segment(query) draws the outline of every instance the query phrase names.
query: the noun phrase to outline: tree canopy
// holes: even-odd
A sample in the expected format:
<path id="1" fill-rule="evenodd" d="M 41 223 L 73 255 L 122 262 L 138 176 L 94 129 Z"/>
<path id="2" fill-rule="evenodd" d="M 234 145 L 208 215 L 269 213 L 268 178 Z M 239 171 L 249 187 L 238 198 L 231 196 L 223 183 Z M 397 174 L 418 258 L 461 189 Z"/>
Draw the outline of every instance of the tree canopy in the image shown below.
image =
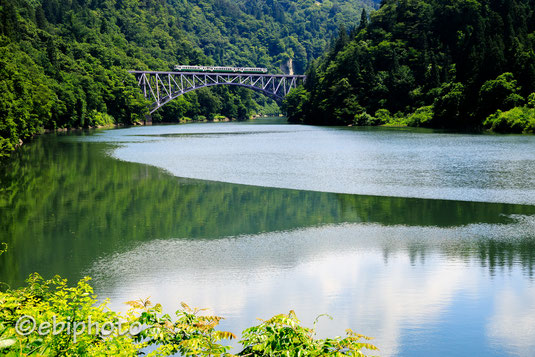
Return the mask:
<path id="1" fill-rule="evenodd" d="M 380 9 L 372 14 L 367 24 L 364 20 L 352 33 L 342 31 L 329 50 L 308 69 L 309 81 L 304 89 L 294 91 L 287 99 L 285 106 L 289 119 L 298 122 L 338 125 L 359 125 L 398 124 L 458 129 L 472 129 L 493 128 L 492 120 L 486 119 L 498 111 L 505 111 L 522 106 L 526 125 L 519 130 L 530 133 L 535 123 L 535 113 L 527 107 L 529 95 L 535 91 L 535 2 L 531 0 L 382 0 Z M 519 131 L 518 127 L 506 129 L 502 125 L 502 131 Z"/>

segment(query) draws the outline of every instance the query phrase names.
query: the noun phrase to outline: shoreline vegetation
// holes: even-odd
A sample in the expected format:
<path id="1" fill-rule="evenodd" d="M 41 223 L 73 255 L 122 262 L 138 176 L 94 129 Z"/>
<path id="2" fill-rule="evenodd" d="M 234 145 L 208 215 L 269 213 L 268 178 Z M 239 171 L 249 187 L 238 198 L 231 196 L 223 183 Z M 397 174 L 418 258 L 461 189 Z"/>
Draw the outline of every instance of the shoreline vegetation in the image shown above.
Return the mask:
<path id="1" fill-rule="evenodd" d="M 283 108 L 290 122 L 310 124 L 371 126 L 382 125 L 425 127 L 465 131 L 490 131 L 498 133 L 535 133 L 535 0 L 507 0 L 503 1 L 485 0 L 382 0 L 380 8 L 369 16 L 363 10 L 360 25 L 349 30 L 342 26 L 337 37 L 321 58 L 312 62 L 307 71 L 307 80 L 304 85 L 291 91 L 284 101 Z"/>
<path id="2" fill-rule="evenodd" d="M 130 127 L 152 125 L 153 121 L 137 121 L 130 124 L 120 123 L 116 123 L 116 122 L 92 126 L 80 127 L 69 127 L 50 129 L 41 128 L 26 140 L 30 142 L 37 135 L 72 132 L 77 132 L 89 130 L 94 130 L 113 129 Z M 156 124 L 177 124 L 196 123 L 219 122 L 223 122 L 240 121 L 238 120 L 220 115 L 216 115 L 210 119 L 203 116 L 197 116 L 192 118 L 186 117 L 182 117 L 175 120 L 163 121 L 156 122 Z M 274 117 L 278 115 L 255 114 L 250 117 L 249 120 L 265 117 Z M 14 151 L 20 147 L 25 143 L 19 138 L 19 142 L 14 145 Z M 10 156 L 0 157 L 0 160 L 8 158 Z"/>

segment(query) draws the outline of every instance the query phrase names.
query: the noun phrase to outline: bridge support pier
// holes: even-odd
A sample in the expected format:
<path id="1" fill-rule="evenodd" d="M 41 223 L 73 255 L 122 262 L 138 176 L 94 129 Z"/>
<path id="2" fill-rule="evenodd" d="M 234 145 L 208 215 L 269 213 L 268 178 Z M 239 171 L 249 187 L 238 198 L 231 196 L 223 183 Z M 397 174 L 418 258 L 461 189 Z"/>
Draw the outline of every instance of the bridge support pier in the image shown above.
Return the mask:
<path id="1" fill-rule="evenodd" d="M 152 116 L 150 114 L 146 114 L 145 116 L 144 125 L 152 125 Z"/>

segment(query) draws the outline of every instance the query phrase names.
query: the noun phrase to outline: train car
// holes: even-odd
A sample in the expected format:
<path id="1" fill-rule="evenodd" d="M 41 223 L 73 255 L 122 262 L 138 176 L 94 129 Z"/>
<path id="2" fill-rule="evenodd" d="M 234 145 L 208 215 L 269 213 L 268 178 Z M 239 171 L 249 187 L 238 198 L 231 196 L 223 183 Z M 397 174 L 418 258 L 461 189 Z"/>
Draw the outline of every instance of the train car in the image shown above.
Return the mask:
<path id="1" fill-rule="evenodd" d="M 188 72 L 204 72 L 204 66 L 200 66 L 184 65 L 177 65 L 174 67 L 175 71 Z"/>
<path id="2" fill-rule="evenodd" d="M 267 73 L 267 68 L 262 68 L 240 67 L 234 67 L 212 66 L 203 66 L 181 65 L 177 65 L 174 67 L 175 71 L 184 72 L 202 72 L 225 73 Z"/>
<path id="3" fill-rule="evenodd" d="M 210 72 L 225 73 L 235 73 L 240 72 L 239 68 L 235 67 L 223 67 L 213 66 L 208 68 Z"/>
<path id="4" fill-rule="evenodd" d="M 267 68 L 250 68 L 242 67 L 241 69 L 240 67 L 240 72 L 245 73 L 267 73 Z"/>

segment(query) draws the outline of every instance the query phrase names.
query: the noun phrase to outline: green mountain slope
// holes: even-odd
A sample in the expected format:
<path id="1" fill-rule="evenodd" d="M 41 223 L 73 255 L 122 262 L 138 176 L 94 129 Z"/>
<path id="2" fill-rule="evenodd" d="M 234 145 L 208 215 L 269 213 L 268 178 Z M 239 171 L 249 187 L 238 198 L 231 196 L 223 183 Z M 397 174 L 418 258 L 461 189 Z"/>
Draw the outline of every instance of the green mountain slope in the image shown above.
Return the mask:
<path id="1" fill-rule="evenodd" d="M 202 48 L 203 52 L 217 63 L 237 65 L 254 65 L 266 67 L 272 70 L 289 69 L 288 60 L 292 58 L 293 68 L 296 73 L 303 73 L 308 62 L 321 54 L 332 37 L 337 33 L 339 25 L 343 23 L 356 25 L 362 8 L 372 9 L 375 4 L 372 0 L 352 1 L 272 0 L 240 0 L 233 2 L 226 0 L 190 0 L 177 3 L 176 10 L 179 18 L 189 20 L 181 26 L 190 36 L 193 42 Z"/>
<path id="2" fill-rule="evenodd" d="M 290 119 L 299 122 L 349 125 L 404 124 L 445 128 L 477 129 L 487 127 L 496 131 L 535 132 L 535 55 L 535 0 L 384 0 L 380 9 L 371 15 L 370 23 L 349 34 L 343 32 L 332 48 L 311 69 L 306 88 L 295 91 L 286 104 Z"/>
<path id="3" fill-rule="evenodd" d="M 146 112 L 147 104 L 140 94 L 127 70 L 132 69 L 170 70 L 174 64 L 254 65 L 267 67 L 272 71 L 303 71 L 307 62 L 319 55 L 336 30 L 339 23 L 355 23 L 362 7 L 370 8 L 375 4 L 370 0 L 311 1 L 265 0 L 245 1 L 211 0 L 0 0 L 0 153 L 0 157 L 5 156 L 21 143 L 44 129 L 96 126 L 115 122 L 129 124 L 141 120 Z M 156 116 L 156 120 L 175 120 L 179 117 L 212 116 L 219 114 L 234 118 L 246 118 L 261 104 L 267 103 L 267 99 L 242 88 L 219 88 L 196 91 L 169 104 Z"/>

